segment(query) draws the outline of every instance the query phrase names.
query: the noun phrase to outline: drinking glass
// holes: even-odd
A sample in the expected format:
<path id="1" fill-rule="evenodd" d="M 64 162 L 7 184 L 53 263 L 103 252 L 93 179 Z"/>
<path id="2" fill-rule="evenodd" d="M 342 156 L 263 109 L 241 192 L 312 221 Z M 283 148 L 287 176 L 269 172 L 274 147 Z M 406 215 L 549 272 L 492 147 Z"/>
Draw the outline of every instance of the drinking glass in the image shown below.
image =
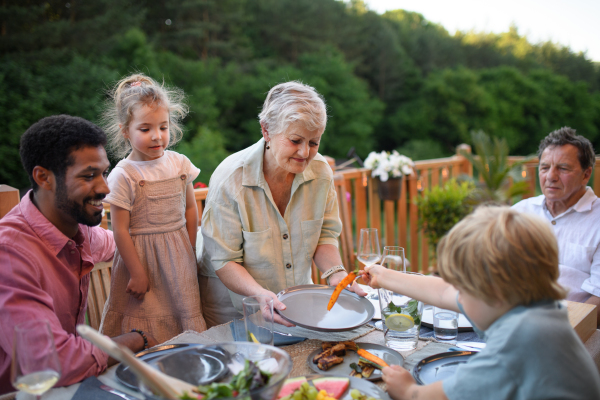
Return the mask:
<path id="1" fill-rule="evenodd" d="M 405 255 L 404 248 L 397 246 L 385 246 L 383 252 L 381 264 L 385 267 L 397 271 L 406 272 Z"/>
<path id="2" fill-rule="evenodd" d="M 457 312 L 440 308 L 434 307 L 433 313 L 434 333 L 435 338 L 439 341 L 449 343 L 456 344 L 458 332 L 458 314 Z"/>
<path id="3" fill-rule="evenodd" d="M 360 238 L 358 251 L 357 256 L 358 260 L 364 264 L 366 268 L 374 264 L 381 259 L 381 251 L 379 245 L 378 232 L 376 228 L 365 228 L 360 230 Z"/>
<path id="4" fill-rule="evenodd" d="M 20 324 L 15 327 L 14 334 L 11 375 L 11 381 L 14 387 L 24 392 L 35 395 L 37 399 L 55 384 L 61 376 L 61 368 L 50 326 L 47 320 L 31 320 Z"/>
<path id="5" fill-rule="evenodd" d="M 274 340 L 273 331 L 273 299 L 268 296 L 252 296 L 243 298 L 243 303 L 244 317 L 247 341 L 252 342 L 273 345 Z"/>
<path id="6" fill-rule="evenodd" d="M 415 349 L 417 346 L 423 311 L 423 302 L 411 298 L 383 288 L 379 290 L 379 300 L 380 304 L 385 345 L 397 351 L 406 351 Z M 406 274 L 423 275 L 417 273 L 409 272 L 401 272 Z"/>

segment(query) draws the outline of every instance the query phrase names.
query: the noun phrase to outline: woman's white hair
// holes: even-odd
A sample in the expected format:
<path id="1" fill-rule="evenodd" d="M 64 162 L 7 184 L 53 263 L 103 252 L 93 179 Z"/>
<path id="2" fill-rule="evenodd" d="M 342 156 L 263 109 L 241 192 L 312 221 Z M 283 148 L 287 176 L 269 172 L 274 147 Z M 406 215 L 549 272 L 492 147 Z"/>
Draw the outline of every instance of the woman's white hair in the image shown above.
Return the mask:
<path id="1" fill-rule="evenodd" d="M 259 115 L 259 121 L 267 130 L 271 136 L 279 134 L 286 130 L 291 123 L 301 121 L 309 131 L 324 129 L 327 122 L 327 115 L 326 106 L 323 97 L 312 87 L 297 81 L 291 81 L 276 85 L 269 92 L 263 105 L 262 111 Z"/>

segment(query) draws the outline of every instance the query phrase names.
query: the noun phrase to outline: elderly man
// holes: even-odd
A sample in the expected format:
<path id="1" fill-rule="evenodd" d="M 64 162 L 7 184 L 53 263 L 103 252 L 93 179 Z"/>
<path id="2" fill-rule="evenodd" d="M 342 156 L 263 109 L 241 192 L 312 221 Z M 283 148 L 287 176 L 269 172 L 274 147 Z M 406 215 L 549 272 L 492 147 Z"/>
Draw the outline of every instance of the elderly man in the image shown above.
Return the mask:
<path id="1" fill-rule="evenodd" d="M 589 140 L 575 133 L 574 129 L 564 127 L 549 134 L 540 144 L 538 154 L 540 158 L 539 169 L 539 179 L 543 195 L 521 201 L 512 207 L 520 211 L 536 214 L 548 220 L 553 228 L 559 244 L 560 275 L 559 282 L 570 290 L 567 299 L 579 302 L 584 302 L 597 305 L 600 318 L 600 201 L 591 188 L 586 186 L 590 178 L 595 162 L 594 150 Z"/>
<path id="2" fill-rule="evenodd" d="M 102 200 L 109 192 L 106 181 L 109 164 L 104 147 L 107 135 L 99 128 L 85 119 L 62 115 L 44 118 L 30 127 L 21 138 L 20 155 L 33 188 L 0 222 L 0 394 L 11 391 L 10 370 L 14 327 L 23 322 L 33 320 L 47 320 L 51 327 L 62 368 L 62 375 L 57 385 L 61 386 L 76 383 L 87 377 L 100 374 L 115 360 L 77 335 L 75 325 L 84 324 L 90 274 L 96 262 L 111 260 L 115 247 L 112 233 L 96 226 L 101 222 Z M 135 351 L 157 343 L 153 338 L 134 331 L 113 339 Z"/>

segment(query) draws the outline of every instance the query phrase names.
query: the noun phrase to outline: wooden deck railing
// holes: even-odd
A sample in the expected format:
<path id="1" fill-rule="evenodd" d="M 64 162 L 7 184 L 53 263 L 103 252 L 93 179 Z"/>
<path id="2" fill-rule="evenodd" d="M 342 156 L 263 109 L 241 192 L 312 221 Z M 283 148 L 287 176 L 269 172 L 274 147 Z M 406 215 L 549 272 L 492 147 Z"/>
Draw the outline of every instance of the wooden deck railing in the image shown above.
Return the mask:
<path id="1" fill-rule="evenodd" d="M 370 170 L 365 168 L 347 169 L 336 171 L 337 179 L 343 179 L 345 183 L 347 205 L 342 208 L 347 210 L 348 215 L 342 215 L 343 222 L 350 228 L 352 245 L 356 251 L 359 230 L 368 227 L 376 228 L 380 231 L 381 246 L 396 245 L 406 248 L 406 255 L 410 262 L 412 271 L 428 271 L 429 267 L 430 250 L 426 238 L 418 229 L 418 214 L 415 200 L 423 190 L 445 183 L 448 179 L 464 174 L 472 177 L 473 173 L 471 165 L 465 157 L 458 154 L 451 157 L 438 159 L 417 161 L 414 174 L 403 178 L 401 197 L 399 201 L 383 201 L 379 198 L 375 180 L 371 177 Z M 18 191 L 6 185 L 0 185 L 0 218 L 6 213 L 19 202 Z M 525 197 L 534 196 L 537 188 L 537 158 L 526 163 L 522 168 L 522 175 L 529 183 L 529 190 Z M 195 189 L 195 196 L 200 216 L 202 213 L 209 188 Z M 590 183 L 596 194 L 600 197 L 600 158 L 598 156 L 593 178 Z M 109 206 L 105 204 L 106 215 L 101 224 L 104 228 L 109 228 L 109 220 L 108 216 Z M 469 145 L 460 145 L 459 150 L 471 151 Z M 509 157 L 509 161 L 521 161 L 524 157 Z"/>

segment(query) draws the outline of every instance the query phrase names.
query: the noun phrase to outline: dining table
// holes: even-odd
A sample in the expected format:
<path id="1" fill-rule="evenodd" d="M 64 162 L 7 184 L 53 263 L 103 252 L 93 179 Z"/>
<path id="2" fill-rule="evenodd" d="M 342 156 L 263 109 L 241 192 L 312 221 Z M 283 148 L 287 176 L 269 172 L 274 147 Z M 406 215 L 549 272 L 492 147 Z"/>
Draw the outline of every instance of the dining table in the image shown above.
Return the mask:
<path id="1" fill-rule="evenodd" d="M 310 368 L 307 360 L 310 354 L 321 347 L 322 341 L 339 341 L 352 340 L 358 343 L 367 343 L 385 345 L 383 332 L 380 325 L 374 319 L 368 323 L 353 330 L 341 332 L 324 332 L 298 327 L 287 327 L 276 324 L 274 330 L 283 333 L 306 339 L 294 344 L 279 347 L 290 355 L 294 364 L 288 378 L 312 375 L 316 373 Z M 179 344 L 199 344 L 210 345 L 218 343 L 235 341 L 235 330 L 232 325 L 236 321 L 213 327 L 203 332 L 186 331 L 160 345 Z M 399 352 L 404 359 L 404 368 L 412 372 L 413 367 L 422 360 L 430 356 L 452 350 L 453 345 L 437 341 L 429 328 L 421 327 L 419 340 L 415 349 L 408 351 Z M 595 331 L 595 308 L 586 307 L 577 303 L 567 302 L 571 324 L 582 339 L 589 337 L 591 331 Z M 67 387 L 53 388 L 44 394 L 41 400 L 67 400 L 94 399 L 88 392 L 80 390 L 82 384 L 78 383 Z M 120 383 L 116 376 L 118 364 L 109 368 L 97 378 L 103 384 L 119 390 L 127 394 L 133 398 L 144 399 L 143 395 L 136 391 L 132 390 Z M 473 332 L 459 333 L 459 340 L 479 341 L 484 342 Z M 16 400 L 28 400 L 32 398 L 29 394 L 18 392 Z M 386 384 L 380 380 L 373 383 L 386 391 Z M 99 399 L 105 399 L 111 397 L 95 397 Z"/>

